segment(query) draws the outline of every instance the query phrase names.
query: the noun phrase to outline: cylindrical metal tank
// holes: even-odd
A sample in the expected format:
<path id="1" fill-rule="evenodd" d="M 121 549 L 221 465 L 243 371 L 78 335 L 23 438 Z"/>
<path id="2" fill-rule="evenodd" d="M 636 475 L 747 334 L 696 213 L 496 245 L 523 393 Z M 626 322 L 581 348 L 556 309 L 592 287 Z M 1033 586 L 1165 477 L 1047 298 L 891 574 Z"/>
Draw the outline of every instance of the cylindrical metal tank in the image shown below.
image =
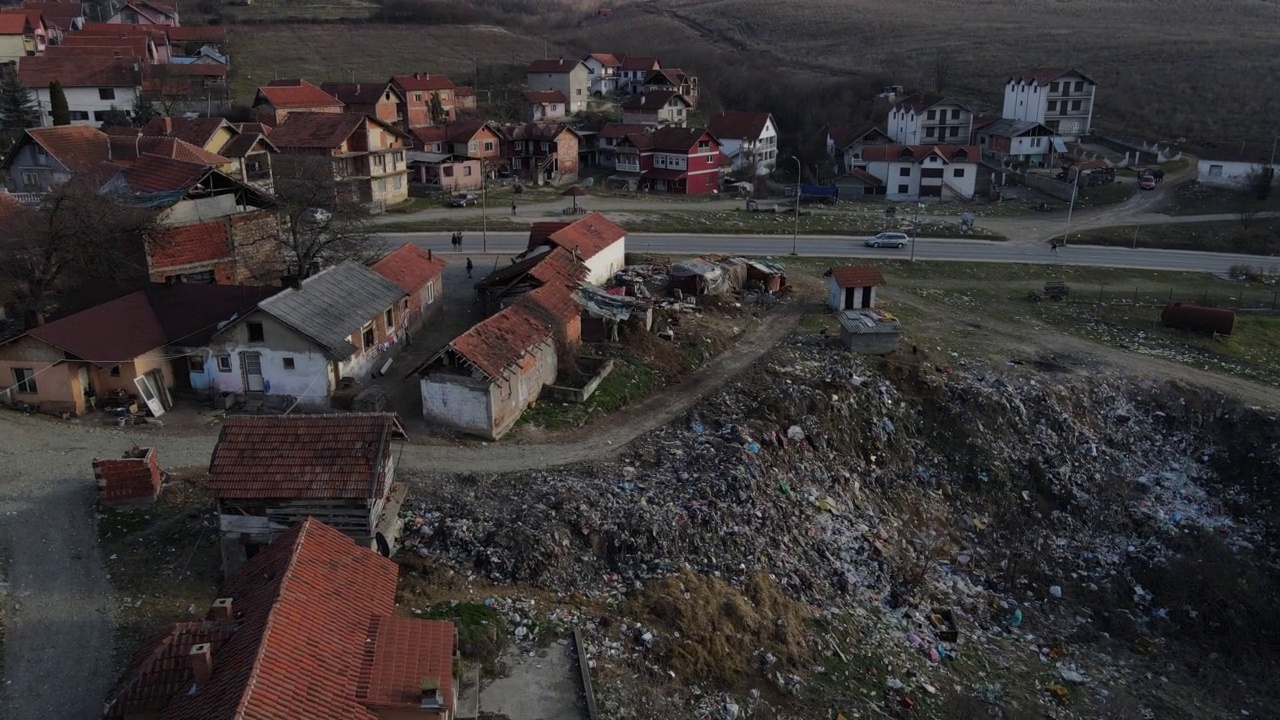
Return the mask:
<path id="1" fill-rule="evenodd" d="M 1166 306 L 1161 314 L 1161 322 L 1167 327 L 1228 335 L 1233 332 L 1236 321 L 1236 312 L 1233 310 L 1175 303 Z"/>

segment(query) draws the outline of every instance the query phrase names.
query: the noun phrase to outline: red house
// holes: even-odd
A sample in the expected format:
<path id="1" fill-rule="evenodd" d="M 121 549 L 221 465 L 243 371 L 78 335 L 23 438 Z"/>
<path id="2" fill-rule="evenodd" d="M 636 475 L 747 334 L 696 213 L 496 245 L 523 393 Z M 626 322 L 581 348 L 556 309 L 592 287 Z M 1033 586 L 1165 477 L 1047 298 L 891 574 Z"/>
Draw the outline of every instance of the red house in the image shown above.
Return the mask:
<path id="1" fill-rule="evenodd" d="M 629 134 L 615 145 L 616 170 L 620 173 L 633 173 L 639 176 L 641 188 L 661 192 L 668 192 L 692 195 L 711 193 L 719 188 L 721 151 L 720 142 L 707 130 L 700 128 L 661 127 L 648 132 Z"/>

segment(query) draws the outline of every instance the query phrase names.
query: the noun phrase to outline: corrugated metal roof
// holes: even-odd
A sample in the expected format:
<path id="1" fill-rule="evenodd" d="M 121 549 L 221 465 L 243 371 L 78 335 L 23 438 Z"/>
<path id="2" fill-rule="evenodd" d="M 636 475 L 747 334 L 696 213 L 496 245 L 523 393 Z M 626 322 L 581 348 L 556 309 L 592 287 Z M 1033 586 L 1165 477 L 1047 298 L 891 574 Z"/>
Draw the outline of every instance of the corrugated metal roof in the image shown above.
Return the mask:
<path id="1" fill-rule="evenodd" d="M 302 282 L 301 290 L 287 289 L 259 304 L 260 309 L 325 347 L 336 360 L 350 356 L 356 349 L 347 338 L 406 295 L 403 289 L 359 263 L 348 261 L 324 270 Z"/>
<path id="2" fill-rule="evenodd" d="M 996 121 L 986 126 L 982 131 L 984 134 L 1012 138 L 1020 136 L 1021 134 L 1039 126 L 1039 122 L 1010 119 L 1005 118 Z"/>
<path id="3" fill-rule="evenodd" d="M 903 328 L 900 322 L 877 310 L 852 310 L 840 312 L 840 321 L 843 328 L 851 334 L 892 334 L 901 333 Z"/>

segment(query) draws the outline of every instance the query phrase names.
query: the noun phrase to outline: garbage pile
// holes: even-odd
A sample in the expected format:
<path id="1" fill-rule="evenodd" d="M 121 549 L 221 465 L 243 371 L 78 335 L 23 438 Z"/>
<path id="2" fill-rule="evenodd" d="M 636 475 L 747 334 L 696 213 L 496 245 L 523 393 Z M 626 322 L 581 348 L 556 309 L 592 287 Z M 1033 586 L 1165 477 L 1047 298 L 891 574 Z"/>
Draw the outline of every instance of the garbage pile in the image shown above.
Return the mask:
<path id="1" fill-rule="evenodd" d="M 757 685 L 737 687 L 736 700 L 724 700 L 707 673 L 681 678 L 663 645 L 683 641 L 670 616 L 634 601 L 662 579 L 680 575 L 715 578 L 742 589 L 763 573 L 828 632 L 814 634 L 808 652 L 779 655 L 764 636 L 752 661 L 772 698 L 787 697 L 797 718 L 830 706 L 831 685 L 813 679 L 840 673 L 848 693 L 870 683 L 855 700 L 896 708 L 938 709 L 955 693 L 993 703 L 1106 702 L 1106 687 L 1135 681 L 1140 671 L 1098 649 L 1121 625 L 1158 646 L 1162 632 L 1209 609 L 1176 605 L 1144 586 L 1140 576 L 1174 559 L 1189 537 L 1213 536 L 1235 553 L 1274 563 L 1275 521 L 1258 512 L 1257 489 L 1279 470 L 1280 431 L 1274 418 L 1168 385 L 1037 372 L 1029 367 L 987 372 L 959 371 L 909 353 L 874 371 L 869 360 L 832 349 L 817 338 L 799 338 L 774 351 L 757 371 L 700 403 L 692 413 L 638 441 L 616 462 L 431 483 L 430 492 L 406 504 L 406 550 L 489 582 L 526 585 L 577 599 L 583 610 L 556 619 L 586 629 L 597 661 L 619 663 L 677 686 L 687 710 L 760 702 Z M 1029 688 L 961 686 L 946 668 L 964 654 L 1003 657 L 1011 678 L 1023 664 L 1046 677 Z M 621 687 L 598 693 L 613 717 L 637 717 Z M 858 653 L 876 656 L 883 666 L 871 677 L 854 673 L 851 657 Z M 842 711 L 850 719 L 862 716 L 848 697 Z"/>

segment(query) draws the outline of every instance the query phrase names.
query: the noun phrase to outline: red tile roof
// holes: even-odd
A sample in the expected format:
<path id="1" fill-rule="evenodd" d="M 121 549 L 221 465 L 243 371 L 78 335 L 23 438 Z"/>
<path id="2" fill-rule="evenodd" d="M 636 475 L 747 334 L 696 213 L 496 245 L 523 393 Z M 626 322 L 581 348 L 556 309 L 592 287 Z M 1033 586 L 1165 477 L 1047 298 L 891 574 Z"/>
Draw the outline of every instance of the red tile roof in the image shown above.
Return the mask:
<path id="1" fill-rule="evenodd" d="M 205 150 L 203 148 L 175 137 L 140 135 L 125 135 L 121 133 L 113 133 L 110 138 L 113 160 L 118 162 L 136 159 L 148 155 L 209 167 L 218 167 L 229 162 L 227 158 Z M 152 181 L 143 181 L 149 185 Z"/>
<path id="2" fill-rule="evenodd" d="M 18 70 L 19 81 L 26 88 L 46 88 L 52 81 L 59 81 L 65 88 L 82 87 L 132 88 L 137 86 L 139 79 L 134 67 L 134 60 L 127 58 L 117 58 L 85 62 L 82 58 L 70 57 L 45 57 L 38 56 L 23 58 Z"/>
<path id="3" fill-rule="evenodd" d="M 343 113 L 291 112 L 285 118 L 270 134 L 271 141 L 281 148 L 312 148 L 331 149 L 339 147 L 358 130 L 367 119 L 363 114 Z"/>
<path id="4" fill-rule="evenodd" d="M 128 48 L 132 55 L 139 58 L 146 58 L 151 57 L 151 42 L 149 38 L 143 35 L 128 35 L 124 36 L 112 35 L 84 35 L 77 33 L 69 33 L 66 38 L 59 47 L 69 50 L 81 47 L 95 47 Z"/>
<path id="5" fill-rule="evenodd" d="M 240 315 L 280 288 L 193 284 L 153 285 L 102 304 L 31 329 L 27 334 L 61 349 L 71 355 L 104 367 L 112 367 L 169 344 L 189 343 L 195 346 L 205 341 L 219 324 Z"/>
<path id="6" fill-rule="evenodd" d="M 657 57 L 624 55 L 620 60 L 620 70 L 628 71 L 639 70 L 650 70 L 660 68 L 660 62 Z"/>
<path id="7" fill-rule="evenodd" d="M 88 126 L 69 125 L 52 127 L 30 128 L 25 131 L 26 137 L 40 146 L 61 164 L 73 173 L 82 172 L 94 167 L 109 159 L 108 136 L 99 130 Z"/>
<path id="8" fill-rule="evenodd" d="M 566 74 L 575 70 L 578 66 L 582 65 L 581 61 L 573 59 L 558 58 L 556 59 L 543 59 L 530 62 L 526 68 L 526 73 L 535 73 Z"/>
<path id="9" fill-rule="evenodd" d="M 35 9 L 6 7 L 8 8 L 0 8 L 0 15 L 12 15 L 25 16 L 30 24 L 33 31 L 42 29 L 46 27 L 41 12 Z"/>
<path id="10" fill-rule="evenodd" d="M 598 133 L 598 137 L 604 139 L 620 139 L 628 134 L 645 132 L 650 127 L 642 124 L 606 123 Z"/>
<path id="11" fill-rule="evenodd" d="M 676 90 L 651 90 L 638 95 L 631 95 L 623 101 L 622 106 L 623 110 L 642 110 L 655 112 L 664 107 L 674 98 L 679 98 L 685 106 L 689 108 L 689 102 Z"/>
<path id="12" fill-rule="evenodd" d="M 33 29 L 32 25 L 28 18 L 25 14 L 6 14 L 0 14 L 0 35 L 22 35 L 32 31 Z"/>
<path id="13" fill-rule="evenodd" d="M 554 230 L 550 228 L 551 223 L 535 223 L 531 230 L 529 248 L 532 249 L 543 244 L 551 244 L 576 254 L 583 261 L 588 260 L 616 242 L 625 238 L 627 232 L 600 213 L 593 212 L 583 217 Z"/>
<path id="14" fill-rule="evenodd" d="M 370 707 L 421 710 L 421 684 L 425 679 L 433 678 L 439 681 L 439 692 L 446 710 L 451 707 L 453 695 L 453 657 L 457 648 L 457 633 L 454 623 L 377 615 L 370 623 L 364 644 L 365 655 L 357 688 L 357 697 Z"/>
<path id="15" fill-rule="evenodd" d="M 143 154 L 124 170 L 125 181 L 133 191 L 144 193 L 187 191 L 207 176 L 211 169 L 207 164 L 175 159 L 158 155 Z"/>
<path id="16" fill-rule="evenodd" d="M 353 413 L 337 415 L 237 416 L 226 418 L 211 460 L 207 494 L 217 499 L 382 499 L 390 480 L 386 466 L 392 458 L 392 439 L 404 438 L 404 432 L 394 413 Z"/>
<path id="17" fill-rule="evenodd" d="M 427 145 L 449 141 L 447 126 L 438 125 L 432 126 L 412 128 L 409 133 L 417 140 L 420 145 Z"/>
<path id="18" fill-rule="evenodd" d="M 233 127 L 224 118 L 216 117 L 183 118 L 179 117 L 161 117 L 154 119 L 142 128 L 142 135 L 173 137 L 202 148 L 212 140 L 221 129 L 225 128 L 233 134 L 237 134 Z"/>
<path id="19" fill-rule="evenodd" d="M 771 113 L 727 112 L 722 112 L 712 118 L 707 129 L 718 138 L 757 140 L 764 132 L 771 117 Z"/>
<path id="20" fill-rule="evenodd" d="M 1040 67 L 1012 74 L 1006 82 L 1015 80 L 1032 81 L 1039 85 L 1046 85 L 1068 74 L 1075 74 L 1088 81 L 1093 82 L 1091 78 L 1072 68 L 1050 67 Z"/>
<path id="21" fill-rule="evenodd" d="M 515 303 L 541 316 L 558 328 L 563 328 L 567 323 L 581 315 L 582 307 L 574 298 L 569 285 L 553 281 L 520 296 Z"/>
<path id="22" fill-rule="evenodd" d="M 521 359 L 539 344 L 551 341 L 553 334 L 553 327 L 537 314 L 520 305 L 511 305 L 475 325 L 450 343 L 448 347 L 492 381 L 500 380 L 506 371 L 518 365 Z"/>
<path id="23" fill-rule="evenodd" d="M 64 30 L 69 30 L 74 20 L 83 17 L 82 7 L 80 3 L 64 2 L 36 2 L 29 0 L 23 3 L 23 8 L 40 11 L 46 23 Z"/>
<path id="24" fill-rule="evenodd" d="M 831 269 L 831 275 L 841 288 L 878 286 L 885 284 L 884 276 L 878 267 L 871 266 L 843 266 Z"/>
<path id="25" fill-rule="evenodd" d="M 592 53 L 587 56 L 589 58 L 593 58 L 600 62 L 603 67 L 618 67 L 621 65 L 621 61 L 613 54 L 601 53 Z"/>
<path id="26" fill-rule="evenodd" d="M 406 91 L 434 91 L 450 89 L 455 89 L 456 85 L 447 77 L 440 74 L 420 73 L 392 76 L 391 81 Z"/>
<path id="27" fill-rule="evenodd" d="M 536 257 L 540 258 L 529 270 L 529 274 L 542 284 L 559 283 L 568 286 L 572 286 L 587 278 L 589 271 L 582 263 L 574 258 L 571 252 L 562 248 L 557 247 L 548 252 Z"/>
<path id="28" fill-rule="evenodd" d="M 211 656 L 216 656 L 242 625 L 240 621 L 230 619 L 175 623 L 164 626 L 149 637 L 133 655 L 120 681 L 109 697 L 103 715 L 109 718 L 161 712 L 174 696 L 190 687 L 194 679 L 189 654 L 195 644 L 209 643 Z"/>
<path id="29" fill-rule="evenodd" d="M 967 145 L 911 145 L 892 144 L 868 146 L 862 150 L 863 161 L 903 161 L 904 152 L 910 151 L 912 162 L 919 162 L 931 155 L 935 155 L 947 162 L 957 162 L 978 163 L 981 157 L 980 147 Z"/>
<path id="30" fill-rule="evenodd" d="M 551 104 L 553 103 L 566 104 L 568 101 L 563 92 L 556 90 L 544 90 L 542 91 L 524 91 L 523 95 L 526 101 L 535 104 Z"/>
<path id="31" fill-rule="evenodd" d="M 321 84 L 321 89 L 333 96 L 346 105 L 365 105 L 372 106 L 383 100 L 386 94 L 390 89 L 393 102 L 398 98 L 399 92 L 390 88 L 394 87 L 389 82 L 376 83 L 326 82 Z"/>
<path id="32" fill-rule="evenodd" d="M 649 134 L 650 146 L 655 149 L 679 152 L 688 152 L 696 148 L 698 142 L 704 139 L 716 140 L 706 130 L 699 128 L 668 127 L 660 127 Z"/>
<path id="33" fill-rule="evenodd" d="M 953 98 L 933 93 L 920 92 L 909 95 L 901 99 L 894 103 L 893 107 L 908 107 L 918 113 L 943 103 L 953 103 L 967 109 L 966 105 Z"/>
<path id="34" fill-rule="evenodd" d="M 169 27 L 166 31 L 170 42 L 177 43 L 183 43 L 191 41 L 198 42 L 222 42 L 226 40 L 227 32 L 224 26 L 184 26 L 182 27 Z"/>
<path id="35" fill-rule="evenodd" d="M 309 82 L 299 79 L 277 80 L 258 88 L 258 97 L 253 105 L 269 104 L 273 107 L 284 109 L 322 107 L 342 107 L 341 101 Z"/>
<path id="36" fill-rule="evenodd" d="M 407 293 L 416 293 L 432 280 L 438 278 L 447 264 L 441 257 L 430 254 L 412 243 L 407 243 L 384 257 L 370 267 L 373 271 L 393 282 Z"/>
<path id="37" fill-rule="evenodd" d="M 298 718 L 323 718 L 327 720 L 376 720 L 376 715 L 357 697 L 371 624 L 375 617 L 387 617 L 393 613 L 398 569 L 393 562 L 355 543 L 348 537 L 310 517 L 275 540 L 229 577 L 221 594 L 232 599 L 233 612 L 243 613 L 242 626 L 213 658 L 213 677 L 202 687 L 189 687 L 176 694 L 160 716 L 162 720 L 209 720 L 224 719 L 282 720 Z"/>
<path id="38" fill-rule="evenodd" d="M 88 61 L 92 58 L 126 58 L 141 61 L 137 50 L 122 44 L 113 43 L 109 44 L 95 45 L 75 45 L 71 46 L 53 45 L 47 47 L 43 57 L 47 58 L 58 59 L 74 58 Z"/>

